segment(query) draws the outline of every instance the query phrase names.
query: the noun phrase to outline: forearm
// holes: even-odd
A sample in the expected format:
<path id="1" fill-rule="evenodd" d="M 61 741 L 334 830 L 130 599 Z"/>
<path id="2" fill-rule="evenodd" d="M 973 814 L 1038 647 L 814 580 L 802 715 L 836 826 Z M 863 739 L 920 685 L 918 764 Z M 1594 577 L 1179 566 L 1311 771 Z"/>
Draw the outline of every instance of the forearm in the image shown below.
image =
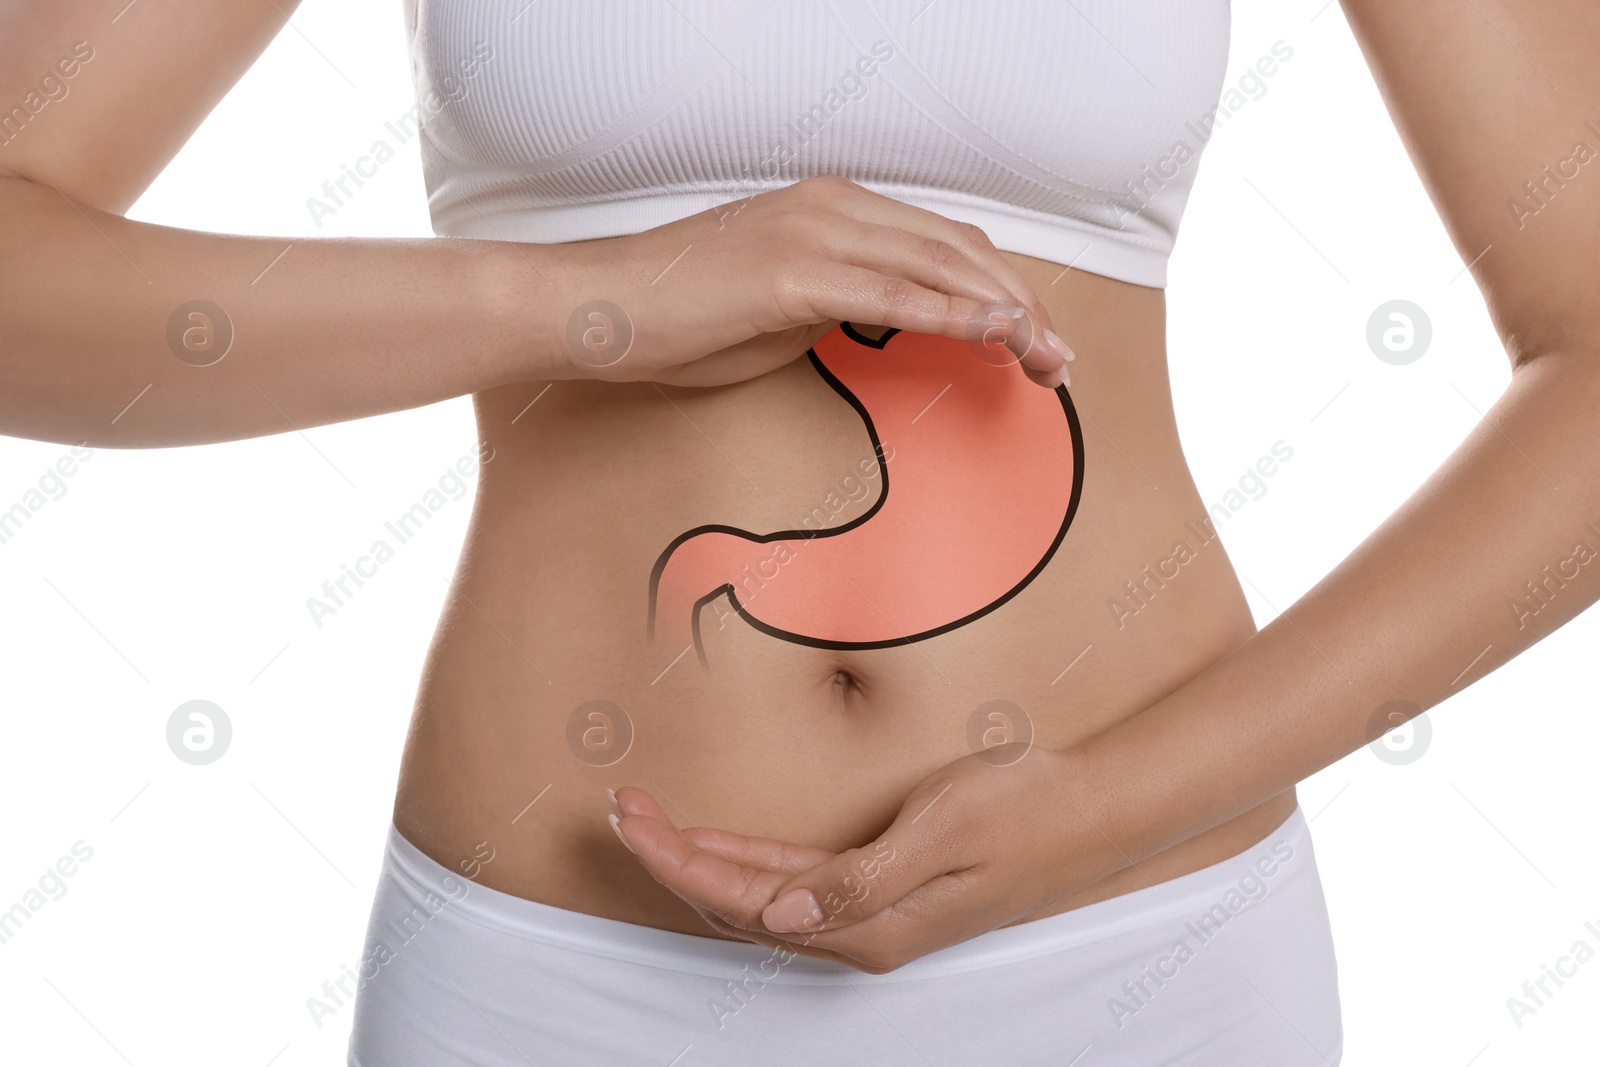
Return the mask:
<path id="1" fill-rule="evenodd" d="M 1090 741 L 1081 752 L 1089 771 L 1073 798 L 1113 844 L 1104 858 L 1112 866 L 1136 861 L 1244 812 L 1370 741 L 1383 705 L 1400 700 L 1425 710 L 1506 662 L 1600 598 L 1600 457 L 1589 440 L 1600 409 L 1600 351 L 1550 355 L 1521 365 L 1506 392 L 1444 465 L 1392 516 L 1327 577 L 1262 630 L 1161 702 Z"/>
<path id="2" fill-rule="evenodd" d="M 217 235 L 142 223 L 70 201 L 46 184 L 0 177 L 0 337 L 0 433 L 102 447 L 154 447 L 238 439 L 405 409 L 517 380 L 568 376 L 558 347 L 563 323 L 546 247 L 448 239 L 315 240 Z M 190 317 L 181 306 L 207 300 L 223 313 Z"/>

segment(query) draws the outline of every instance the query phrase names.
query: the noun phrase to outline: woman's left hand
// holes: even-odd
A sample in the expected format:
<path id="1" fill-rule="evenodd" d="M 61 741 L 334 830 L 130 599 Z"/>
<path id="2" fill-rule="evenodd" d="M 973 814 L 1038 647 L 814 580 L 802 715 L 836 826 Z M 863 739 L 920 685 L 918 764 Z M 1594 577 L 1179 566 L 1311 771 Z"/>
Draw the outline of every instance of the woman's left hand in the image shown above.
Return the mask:
<path id="1" fill-rule="evenodd" d="M 1097 794 L 1083 787 L 1085 762 L 1076 754 L 1013 744 L 962 757 L 924 779 L 909 795 L 891 825 L 871 843 L 842 852 L 705 828 L 677 829 L 648 791 L 630 786 L 616 791 L 621 818 L 613 822 L 624 841 L 656 879 L 690 904 L 719 933 L 839 962 L 870 973 L 888 972 L 926 954 L 1028 916 L 1125 865 L 1114 845 L 1096 829 L 1080 798 Z"/>

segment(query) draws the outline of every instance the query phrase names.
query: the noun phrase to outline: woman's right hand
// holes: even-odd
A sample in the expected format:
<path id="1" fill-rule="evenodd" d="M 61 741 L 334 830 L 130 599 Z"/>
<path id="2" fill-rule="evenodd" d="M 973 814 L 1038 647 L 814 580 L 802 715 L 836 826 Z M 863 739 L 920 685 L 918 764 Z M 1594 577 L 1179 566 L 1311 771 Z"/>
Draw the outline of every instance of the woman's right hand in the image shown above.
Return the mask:
<path id="1" fill-rule="evenodd" d="M 553 306 L 572 308 L 558 328 L 570 377 L 610 381 L 652 381 L 687 386 L 725 385 L 767 373 L 798 357 L 841 320 L 1006 346 L 1032 381 L 1051 389 L 1065 380 L 1070 350 L 1054 336 L 1048 314 L 1033 289 L 978 228 L 877 194 L 842 178 L 823 175 L 633 235 L 551 247 L 562 296 Z"/>

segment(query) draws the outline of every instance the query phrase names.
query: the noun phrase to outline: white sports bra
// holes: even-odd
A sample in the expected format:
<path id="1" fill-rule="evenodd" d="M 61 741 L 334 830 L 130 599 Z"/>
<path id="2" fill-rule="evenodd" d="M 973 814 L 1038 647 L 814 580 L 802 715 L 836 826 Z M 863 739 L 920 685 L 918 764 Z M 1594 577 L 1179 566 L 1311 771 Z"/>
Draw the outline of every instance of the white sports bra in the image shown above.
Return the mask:
<path id="1" fill-rule="evenodd" d="M 982 227 L 999 247 L 1145 286 L 1165 287 L 1167 262 L 1220 95 L 1228 48 L 1230 0 L 406 0 L 426 184 L 434 230 L 441 235 L 558 243 L 632 233 L 820 174 L 837 173 L 879 193 Z"/>

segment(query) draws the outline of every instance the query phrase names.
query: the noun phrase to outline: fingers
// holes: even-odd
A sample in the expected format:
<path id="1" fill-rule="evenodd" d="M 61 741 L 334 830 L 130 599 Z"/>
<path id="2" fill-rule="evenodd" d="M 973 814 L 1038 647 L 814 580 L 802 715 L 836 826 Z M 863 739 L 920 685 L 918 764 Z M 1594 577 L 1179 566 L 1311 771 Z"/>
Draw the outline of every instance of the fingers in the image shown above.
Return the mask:
<path id="1" fill-rule="evenodd" d="M 1004 303 L 1025 308 L 1031 328 L 1024 348 L 1032 353 L 1033 362 L 1023 359 L 1030 368 L 1059 371 L 1063 382 L 1068 378 L 1063 364 L 1076 356 L 1054 332 L 1052 318 L 1036 291 L 1016 267 L 1002 255 L 982 229 L 975 224 L 958 222 L 933 212 L 887 197 L 840 178 L 841 210 L 863 221 L 872 221 L 899 232 L 902 246 L 913 248 L 931 242 L 951 247 L 961 256 L 965 264 L 1005 291 Z"/>
<path id="2" fill-rule="evenodd" d="M 762 925 L 776 933 L 819 933 L 874 917 L 933 880 L 965 870 L 974 860 L 965 854 L 964 835 L 952 831 L 951 805 L 943 798 L 950 785 L 936 780 L 925 783 L 912 793 L 891 826 L 877 840 L 861 848 L 849 850 L 785 882 L 760 917 Z"/>
<path id="3" fill-rule="evenodd" d="M 881 195 L 833 174 L 803 180 L 774 195 L 791 204 L 789 248 L 812 251 L 824 275 L 844 261 L 882 274 L 881 287 L 868 290 L 882 299 L 868 301 L 874 312 L 843 316 L 913 330 L 883 316 L 903 298 L 906 284 L 963 299 L 941 328 L 921 330 L 969 340 L 981 331 L 989 347 L 1011 349 L 1032 381 L 1052 388 L 1067 381 L 1066 362 L 1074 356 L 1053 332 L 1050 314 L 1029 282 L 995 247 L 981 228 Z M 977 305 L 1022 309 L 1013 326 L 997 331 Z M 800 286 L 805 290 L 820 280 L 814 271 Z M 929 300 L 918 292 L 920 305 L 911 311 L 927 311 Z M 961 311 L 973 315 L 970 323 L 960 318 Z"/>
<path id="4" fill-rule="evenodd" d="M 649 792 L 627 786 L 616 791 L 617 809 L 623 814 L 614 824 L 617 833 L 656 879 L 696 909 L 704 921 L 719 933 L 804 955 L 825 959 L 875 973 L 890 968 L 889 948 L 909 939 L 903 922 L 894 925 L 862 923 L 845 931 L 823 933 L 819 937 L 833 940 L 833 944 L 818 944 L 819 934 L 800 933 L 787 936 L 767 930 L 762 925 L 762 913 L 773 901 L 778 889 L 800 874 L 824 867 L 837 856 L 828 850 L 707 828 L 676 829 Z"/>
<path id="5" fill-rule="evenodd" d="M 788 843 L 767 838 L 752 837 L 721 829 L 690 828 L 682 831 L 682 836 L 692 845 L 722 857 L 742 867 L 759 869 L 790 875 L 802 873 L 832 859 L 835 853 L 819 848 Z"/>
<path id="6" fill-rule="evenodd" d="M 806 302 L 805 314 L 815 317 L 882 324 L 897 329 L 983 343 L 989 351 L 1009 349 L 1031 380 L 1050 389 L 1063 382 L 1064 359 L 1021 339 L 1030 331 L 1018 329 L 1025 316 L 1023 309 L 989 304 L 973 297 L 948 293 L 892 273 L 880 273 L 866 267 L 820 261 L 795 268 L 793 299 Z"/>
<path id="7" fill-rule="evenodd" d="M 733 927 L 758 927 L 760 912 L 772 898 L 774 890 L 788 878 L 789 874 L 745 868 L 713 851 L 694 847 L 672 824 L 650 796 L 638 789 L 618 790 L 618 802 L 624 813 L 614 827 L 653 877 L 692 905 L 707 910 Z"/>
<path id="8" fill-rule="evenodd" d="M 958 222 L 934 212 L 887 197 L 842 179 L 842 210 L 860 219 L 942 241 L 954 247 L 1002 285 L 1011 298 L 1009 302 L 1025 308 L 1044 329 L 1054 327 L 1049 314 L 1031 285 L 997 249 L 979 226 Z"/>
<path id="9" fill-rule="evenodd" d="M 1019 298 L 988 268 L 956 246 L 934 237 L 913 236 L 894 227 L 865 223 L 851 226 L 848 231 L 832 237 L 832 251 L 842 260 L 882 275 L 880 294 L 892 293 L 892 279 L 905 279 L 933 292 L 965 297 L 975 302 L 971 316 L 961 324 L 961 339 L 978 342 L 997 354 L 1009 348 L 1026 370 L 1040 372 L 1036 381 L 1055 373 L 1065 377 L 1065 363 L 1072 353 L 1051 333 L 1046 333 L 1048 320 L 1039 321 L 1035 312 L 1021 302 L 1032 294 Z M 1006 263 L 996 254 L 991 258 Z"/>
<path id="10" fill-rule="evenodd" d="M 973 894 L 977 874 L 971 871 L 937 876 L 868 918 L 836 928 L 790 933 L 775 933 L 758 926 L 732 926 L 703 905 L 693 904 L 700 915 L 716 932 L 802 955 L 838 962 L 869 973 L 885 973 L 938 948 L 975 936 L 1001 924 L 987 909 L 975 910 L 960 905 Z"/>
<path id="11" fill-rule="evenodd" d="M 830 237 L 830 251 L 837 259 L 871 269 L 881 274 L 909 279 L 925 287 L 956 295 L 966 296 L 978 303 L 1027 309 L 1013 292 L 993 274 L 956 246 L 938 238 L 911 234 L 893 227 L 865 222 L 855 222 Z"/>
<path id="12" fill-rule="evenodd" d="M 646 342 L 632 361 L 600 367 L 573 356 L 582 366 L 573 377 L 621 381 L 644 379 L 686 386 L 720 386 L 770 373 L 805 350 L 788 342 L 829 321 L 850 320 L 954 338 L 974 345 L 977 355 L 998 367 L 1012 361 L 1034 383 L 1052 389 L 1066 384 L 1071 350 L 1053 333 L 1050 315 L 1025 275 L 994 247 L 980 228 L 879 195 L 836 176 L 821 176 L 752 197 L 714 219 L 697 215 L 630 237 L 621 249 L 601 241 L 564 245 L 575 292 L 615 290 L 621 258 L 628 278 L 652 277 L 648 285 L 626 282 L 627 324 Z M 667 274 L 692 247 L 696 254 Z M 714 239 L 717 255 L 708 255 L 704 247 Z"/>
<path id="13" fill-rule="evenodd" d="M 1028 319 L 1016 319 L 1014 308 L 985 304 L 983 321 L 968 324 L 968 338 L 983 346 L 986 360 L 997 365 L 1004 361 L 1008 348 L 1013 352 L 1020 349 L 1023 354 L 1017 360 L 1031 379 L 1050 388 L 1069 383 L 1066 362 L 1076 357 L 1053 333 L 1046 330 L 1042 341 L 1037 330 Z"/>
<path id="14" fill-rule="evenodd" d="M 944 872 L 919 883 L 920 874 L 895 848 L 880 842 L 840 855 L 817 848 L 707 828 L 676 829 L 651 795 L 635 787 L 617 790 L 617 833 L 656 879 L 692 906 L 713 931 L 789 953 L 837 962 L 868 973 L 884 973 L 925 952 L 993 927 L 987 915 L 955 913 L 951 902 L 970 890 L 971 871 Z M 762 925 L 780 890 L 803 882 L 821 896 L 820 908 L 795 931 L 777 932 Z M 923 849 L 930 860 L 922 869 L 929 872 L 946 865 L 934 859 L 937 850 Z M 920 810 L 928 810 L 924 789 L 913 796 Z M 887 867 L 897 859 L 903 860 L 899 873 L 887 878 Z M 937 828 L 932 834 L 948 837 L 948 828 Z"/>

